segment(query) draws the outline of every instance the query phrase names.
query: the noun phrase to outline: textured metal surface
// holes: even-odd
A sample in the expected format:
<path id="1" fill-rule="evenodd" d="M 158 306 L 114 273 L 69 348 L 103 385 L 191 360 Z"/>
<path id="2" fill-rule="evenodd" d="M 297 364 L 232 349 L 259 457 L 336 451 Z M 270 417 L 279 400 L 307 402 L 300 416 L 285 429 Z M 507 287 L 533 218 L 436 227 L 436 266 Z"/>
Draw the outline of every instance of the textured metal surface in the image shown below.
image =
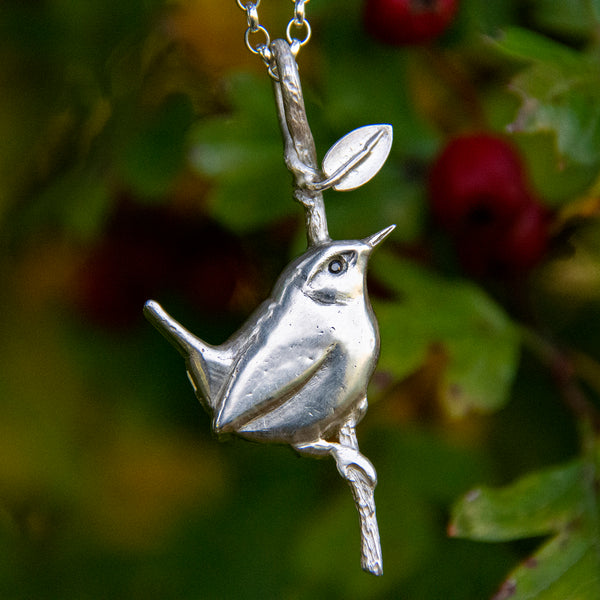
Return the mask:
<path id="1" fill-rule="evenodd" d="M 145 315 L 184 357 L 189 378 L 200 401 L 212 417 L 213 429 L 218 433 L 234 433 L 251 440 L 289 444 L 301 454 L 332 456 L 342 477 L 350 484 L 361 521 L 362 565 L 364 569 L 378 575 L 383 572 L 374 498 L 377 476 L 372 464 L 359 451 L 355 429 L 367 410 L 367 385 L 376 365 L 380 344 L 377 323 L 367 295 L 366 272 L 371 253 L 394 229 L 393 225 L 363 240 L 333 241 L 329 238 L 321 189 L 338 185 L 340 190 L 361 185 L 377 172 L 388 154 L 392 135 L 390 125 L 375 125 L 352 132 L 334 145 L 329 154 L 333 172 L 327 178 L 318 166 L 314 144 L 305 113 L 297 67 L 289 43 L 277 39 L 272 46 L 275 95 L 284 142 L 285 163 L 295 177 L 294 196 L 305 208 L 309 248 L 289 265 L 279 277 L 269 298 L 259 306 L 239 331 L 218 347 L 209 345 L 187 330 L 154 301 L 146 302 Z"/>

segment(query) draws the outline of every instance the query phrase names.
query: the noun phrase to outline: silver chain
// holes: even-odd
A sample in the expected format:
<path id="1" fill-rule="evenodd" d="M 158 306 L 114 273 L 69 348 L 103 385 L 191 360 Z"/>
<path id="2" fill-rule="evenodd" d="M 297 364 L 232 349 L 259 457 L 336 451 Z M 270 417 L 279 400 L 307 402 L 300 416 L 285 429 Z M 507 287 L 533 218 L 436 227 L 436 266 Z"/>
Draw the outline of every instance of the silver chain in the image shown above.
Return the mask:
<path id="1" fill-rule="evenodd" d="M 271 76 L 276 77 L 271 68 L 272 54 L 270 48 L 271 41 L 269 31 L 259 22 L 258 9 L 261 0 L 249 1 L 237 0 L 238 6 L 246 13 L 248 26 L 245 33 L 245 42 L 247 47 L 251 52 L 260 56 L 269 69 Z M 289 22 L 286 29 L 286 38 L 290 46 L 292 54 L 296 57 L 301 47 L 308 43 L 312 33 L 310 25 L 305 16 L 305 6 L 310 0 L 291 0 L 294 4 L 294 16 Z"/>

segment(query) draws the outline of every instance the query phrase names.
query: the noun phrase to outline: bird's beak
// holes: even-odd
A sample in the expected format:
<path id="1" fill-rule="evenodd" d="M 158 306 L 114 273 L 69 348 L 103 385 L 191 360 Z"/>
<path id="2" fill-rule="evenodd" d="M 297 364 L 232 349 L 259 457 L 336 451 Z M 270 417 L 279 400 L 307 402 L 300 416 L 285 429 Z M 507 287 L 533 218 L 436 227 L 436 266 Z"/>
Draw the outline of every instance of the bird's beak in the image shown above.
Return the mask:
<path id="1" fill-rule="evenodd" d="M 372 248 L 374 248 L 378 245 L 395 229 L 396 225 L 392 225 L 364 239 L 363 242 L 364 243 Z"/>

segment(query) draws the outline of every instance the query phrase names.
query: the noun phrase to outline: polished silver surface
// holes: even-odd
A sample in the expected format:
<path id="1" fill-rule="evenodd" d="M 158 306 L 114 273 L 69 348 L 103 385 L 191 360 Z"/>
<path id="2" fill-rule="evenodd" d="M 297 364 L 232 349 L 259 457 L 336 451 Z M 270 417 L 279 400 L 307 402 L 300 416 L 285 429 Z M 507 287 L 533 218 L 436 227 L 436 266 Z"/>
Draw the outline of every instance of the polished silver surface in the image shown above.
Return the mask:
<path id="1" fill-rule="evenodd" d="M 327 179 L 321 185 L 325 183 L 337 191 L 348 191 L 358 188 L 376 175 L 386 160 L 391 149 L 393 139 L 392 126 L 387 124 L 365 126 L 354 130 L 335 143 L 327 153 L 323 160 L 322 171 Z"/>
<path id="2" fill-rule="evenodd" d="M 352 189 L 367 181 L 380 169 L 390 150 L 392 134 L 390 125 L 373 125 L 353 131 L 334 145 L 327 156 L 327 168 L 319 169 L 312 135 L 306 117 L 296 62 L 288 41 L 276 39 L 271 46 L 275 94 L 284 144 L 285 163 L 294 176 L 294 197 L 305 207 L 308 249 L 282 272 L 269 298 L 259 306 L 239 331 L 221 345 L 211 346 L 192 334 L 153 301 L 146 302 L 145 314 L 155 327 L 175 346 L 185 359 L 188 376 L 201 403 L 212 417 L 212 428 L 218 433 L 233 433 L 251 440 L 288 444 L 301 454 L 317 456 L 332 455 L 343 478 L 350 484 L 361 520 L 362 568 L 379 576 L 382 572 L 382 561 L 374 498 L 377 475 L 371 462 L 359 452 L 355 429 L 367 410 L 367 385 L 376 365 L 380 343 L 377 323 L 367 295 L 366 280 L 367 265 L 373 251 L 393 230 L 394 224 L 362 240 L 332 241 L 328 233 L 322 191 L 330 187 L 341 190 Z"/>

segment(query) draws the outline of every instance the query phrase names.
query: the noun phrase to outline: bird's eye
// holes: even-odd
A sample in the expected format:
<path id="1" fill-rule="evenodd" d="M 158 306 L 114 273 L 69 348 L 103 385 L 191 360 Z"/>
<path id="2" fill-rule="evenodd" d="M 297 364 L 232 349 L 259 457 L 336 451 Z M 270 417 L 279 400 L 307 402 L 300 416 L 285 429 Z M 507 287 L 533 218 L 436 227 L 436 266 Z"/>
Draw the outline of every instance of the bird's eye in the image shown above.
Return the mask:
<path id="1" fill-rule="evenodd" d="M 341 274 L 344 270 L 345 265 L 343 261 L 339 259 L 334 259 L 329 263 L 328 268 L 329 272 L 333 274 Z"/>

